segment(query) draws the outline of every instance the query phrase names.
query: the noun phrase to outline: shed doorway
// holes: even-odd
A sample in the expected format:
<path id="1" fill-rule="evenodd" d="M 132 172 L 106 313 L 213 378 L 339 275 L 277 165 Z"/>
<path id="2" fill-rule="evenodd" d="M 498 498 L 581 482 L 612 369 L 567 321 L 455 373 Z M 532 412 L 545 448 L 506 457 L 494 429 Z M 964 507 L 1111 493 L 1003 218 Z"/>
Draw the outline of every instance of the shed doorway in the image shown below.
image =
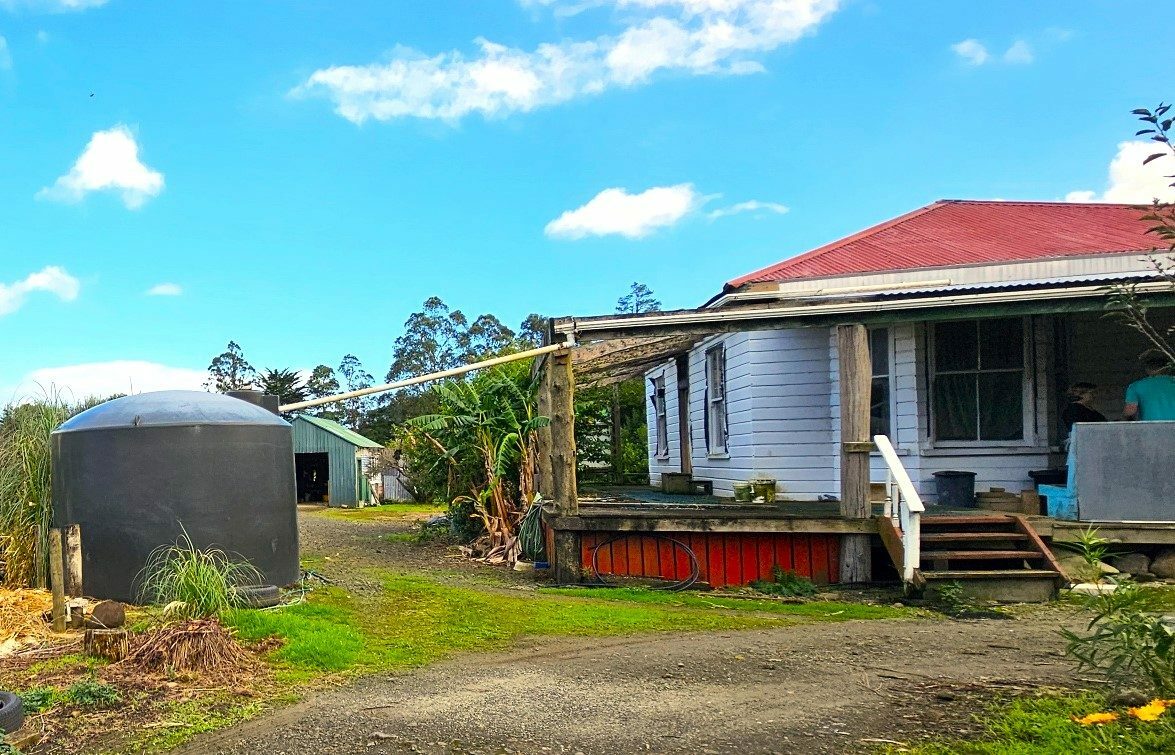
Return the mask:
<path id="1" fill-rule="evenodd" d="M 302 503 L 329 503 L 329 454 L 323 453 L 295 453 L 295 464 L 297 500 Z"/>

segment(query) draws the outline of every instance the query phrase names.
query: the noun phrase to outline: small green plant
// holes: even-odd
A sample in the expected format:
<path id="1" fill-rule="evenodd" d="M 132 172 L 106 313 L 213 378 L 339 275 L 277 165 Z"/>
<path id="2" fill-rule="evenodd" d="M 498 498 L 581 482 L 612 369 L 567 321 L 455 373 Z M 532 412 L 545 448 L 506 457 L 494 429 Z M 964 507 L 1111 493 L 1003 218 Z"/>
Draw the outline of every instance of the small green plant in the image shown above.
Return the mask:
<path id="1" fill-rule="evenodd" d="M 1157 695 L 1175 695 L 1175 630 L 1163 621 L 1154 592 L 1128 581 L 1121 581 L 1114 588 L 1083 599 L 1084 606 L 1094 613 L 1083 636 L 1066 629 L 1060 631 L 1067 641 L 1066 654 L 1077 662 L 1079 672 L 1091 672 L 1102 677 L 1115 688 L 1145 685 Z"/>
<path id="2" fill-rule="evenodd" d="M 233 588 L 263 582 L 261 574 L 250 564 L 233 560 L 226 552 L 215 548 L 203 549 L 196 548 L 184 530 L 176 543 L 158 548 L 151 555 L 141 575 L 142 581 L 141 597 L 148 603 L 163 606 L 165 615 L 176 618 L 197 619 L 214 617 L 229 609 L 242 605 L 242 600 Z"/>
<path id="3" fill-rule="evenodd" d="M 26 691 L 19 694 L 24 710 L 28 713 L 39 713 L 52 707 L 58 699 L 60 692 L 54 688 L 48 687 L 38 687 Z"/>
<path id="4" fill-rule="evenodd" d="M 76 683 L 67 690 L 62 697 L 69 702 L 84 707 L 107 707 L 120 701 L 121 697 L 116 688 L 111 685 L 90 678 Z"/>
<path id="5" fill-rule="evenodd" d="M 789 570 L 785 570 L 776 565 L 773 571 L 773 581 L 754 581 L 751 586 L 758 591 L 770 594 L 791 597 L 810 597 L 818 592 L 817 586 L 808 579 Z"/>
<path id="6" fill-rule="evenodd" d="M 937 585 L 934 589 L 932 597 L 932 602 L 935 608 L 941 612 L 950 616 L 962 616 L 975 609 L 975 603 L 966 593 L 962 583 L 956 580 Z"/>
<path id="7" fill-rule="evenodd" d="M 1078 532 L 1075 542 L 1058 542 L 1056 545 L 1077 554 L 1083 562 L 1079 573 L 1072 576 L 1082 581 L 1096 583 L 1102 580 L 1105 576 L 1102 570 L 1103 560 L 1108 557 L 1117 554 L 1112 548 L 1109 540 L 1099 535 L 1095 527 L 1090 526 Z"/>

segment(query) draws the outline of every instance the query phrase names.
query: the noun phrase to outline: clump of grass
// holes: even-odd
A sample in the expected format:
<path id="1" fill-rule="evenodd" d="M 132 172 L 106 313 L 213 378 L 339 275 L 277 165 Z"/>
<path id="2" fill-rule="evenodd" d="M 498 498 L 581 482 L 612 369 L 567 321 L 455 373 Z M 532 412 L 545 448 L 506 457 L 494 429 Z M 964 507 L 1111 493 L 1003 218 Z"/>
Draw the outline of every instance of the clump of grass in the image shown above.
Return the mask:
<path id="1" fill-rule="evenodd" d="M 51 494 L 50 436 L 57 426 L 86 406 L 72 406 L 57 392 L 51 391 L 36 401 L 9 405 L 0 410 L 0 569 L 4 585 L 15 587 L 29 586 L 46 587 L 48 582 L 47 570 L 48 532 L 52 515 Z"/>
<path id="2" fill-rule="evenodd" d="M 251 564 L 234 560 L 225 551 L 215 548 L 199 549 L 184 530 L 175 544 L 163 546 L 153 551 L 141 575 L 142 582 L 141 597 L 145 602 L 163 606 L 165 615 L 185 619 L 203 619 L 217 616 L 225 611 L 241 605 L 242 599 L 234 587 L 260 583 L 263 577 Z"/>
<path id="3" fill-rule="evenodd" d="M 998 701 L 987 708 L 979 718 L 983 731 L 979 736 L 963 740 L 943 739 L 916 745 L 894 746 L 883 749 L 885 753 L 912 753 L 919 755 L 1071 755 L 1078 753 L 1119 754 L 1175 752 L 1175 718 L 1166 713 L 1154 721 L 1141 721 L 1123 712 L 1116 721 L 1103 725 L 1082 726 L 1074 720 L 1090 713 L 1107 710 L 1106 697 L 1095 693 L 1074 694 L 1046 695 Z"/>
<path id="4" fill-rule="evenodd" d="M 773 572 L 773 581 L 762 580 L 753 582 L 751 586 L 761 592 L 788 597 L 811 597 L 818 592 L 817 586 L 810 580 L 792 571 L 785 570 L 775 565 Z"/>

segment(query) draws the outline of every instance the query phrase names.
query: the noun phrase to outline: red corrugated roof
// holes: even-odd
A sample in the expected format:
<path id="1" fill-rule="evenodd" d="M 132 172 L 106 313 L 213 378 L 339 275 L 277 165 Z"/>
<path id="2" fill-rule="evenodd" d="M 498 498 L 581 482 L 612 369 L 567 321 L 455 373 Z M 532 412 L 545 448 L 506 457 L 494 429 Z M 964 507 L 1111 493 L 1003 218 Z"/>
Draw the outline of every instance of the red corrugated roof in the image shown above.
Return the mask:
<path id="1" fill-rule="evenodd" d="M 1133 253 L 1154 248 L 1158 239 L 1145 231 L 1150 225 L 1140 220 L 1146 208 L 1139 205 L 993 201 L 943 200 L 729 282 L 728 288 L 751 283 L 974 264 L 983 264 L 1106 253 Z"/>

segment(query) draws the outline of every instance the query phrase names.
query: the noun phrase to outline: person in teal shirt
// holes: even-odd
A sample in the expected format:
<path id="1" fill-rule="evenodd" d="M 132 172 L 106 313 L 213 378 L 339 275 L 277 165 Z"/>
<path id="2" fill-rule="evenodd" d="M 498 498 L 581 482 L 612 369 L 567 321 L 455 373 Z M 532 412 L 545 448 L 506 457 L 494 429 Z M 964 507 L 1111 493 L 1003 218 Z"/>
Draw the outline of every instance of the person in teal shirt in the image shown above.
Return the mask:
<path id="1" fill-rule="evenodd" d="M 1143 362 L 1147 376 L 1130 384 L 1127 388 L 1123 415 L 1127 420 L 1136 419 L 1146 421 L 1175 421 L 1175 377 L 1165 374 L 1169 365 L 1163 356 L 1152 355 L 1145 358 Z"/>

